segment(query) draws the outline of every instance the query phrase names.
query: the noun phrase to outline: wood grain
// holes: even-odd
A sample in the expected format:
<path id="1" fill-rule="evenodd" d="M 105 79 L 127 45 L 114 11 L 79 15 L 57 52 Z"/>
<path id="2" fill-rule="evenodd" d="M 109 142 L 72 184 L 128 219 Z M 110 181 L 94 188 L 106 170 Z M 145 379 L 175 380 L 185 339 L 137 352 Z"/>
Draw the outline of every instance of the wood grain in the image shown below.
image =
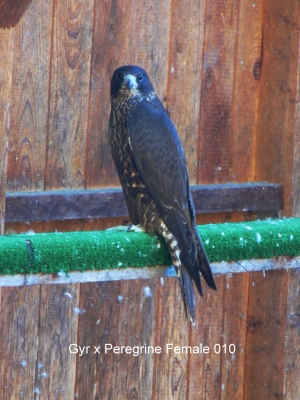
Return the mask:
<path id="1" fill-rule="evenodd" d="M 99 398 L 115 399 L 115 386 L 113 383 L 116 377 L 116 355 L 112 353 L 105 354 L 105 343 L 112 343 L 117 344 L 119 335 L 118 328 L 121 304 L 118 300 L 118 295 L 120 292 L 120 282 L 104 282 L 100 283 L 85 283 L 80 285 L 80 309 L 86 311 L 80 316 L 78 328 L 78 335 L 76 343 L 81 346 L 90 346 L 90 351 L 80 356 L 77 354 L 76 384 L 75 393 L 79 399 L 85 399 L 95 398 L 96 394 Z M 94 347 L 101 346 L 99 355 Z"/>
<path id="2" fill-rule="evenodd" d="M 300 391 L 298 382 L 299 312 L 299 270 L 289 271 L 281 269 L 264 273 L 260 272 L 216 276 L 217 293 L 206 288 L 202 298 L 196 295 L 197 324 L 193 328 L 186 319 L 177 278 L 165 277 L 161 279 L 137 280 L 94 283 L 38 285 L 0 288 L 0 388 L 1 398 L 71 398 L 148 399 L 251 399 L 298 398 Z M 105 353 L 103 348 L 107 343 L 130 346 L 147 344 L 162 347 L 162 353 L 154 355 L 141 355 Z M 210 346 L 209 354 L 166 353 L 166 343 L 181 346 Z M 225 345 L 236 344 L 236 352 L 232 355 L 227 353 L 217 354 L 215 344 Z M 69 347 L 71 343 L 91 347 L 80 356 L 69 352 Z M 100 354 L 94 354 L 95 347 L 100 346 Z"/>
<path id="3" fill-rule="evenodd" d="M 245 357 L 244 400 L 259 398 L 269 400 L 276 398 L 283 399 L 284 361 L 284 357 L 286 326 L 286 320 L 288 280 L 288 274 L 286 270 L 251 273 L 249 292 L 249 303 L 248 308 L 246 341 L 247 345 Z"/>
<path id="4" fill-rule="evenodd" d="M 296 103 L 295 128 L 294 149 L 293 160 L 292 183 L 292 216 L 296 217 L 300 217 L 300 109 L 299 100 Z M 300 57 L 298 53 L 298 59 L 297 72 L 298 76 L 297 81 L 297 93 L 300 92 Z M 297 101 L 299 97 L 298 94 Z"/>
<path id="5" fill-rule="evenodd" d="M 7 163 L 8 143 L 7 136 L 6 132 L 2 136 L 0 142 L 0 197 L 0 235 L 3 235 L 5 230 L 5 213 L 6 193 L 6 183 Z"/>
<path id="6" fill-rule="evenodd" d="M 86 139 L 88 120 L 88 107 L 91 55 L 93 10 L 94 4 L 93 0 L 84 1 L 78 0 L 68 1 L 56 1 L 54 15 L 53 42 L 51 58 L 51 75 L 49 129 L 46 169 L 46 190 L 66 188 L 83 188 L 85 184 L 85 165 Z"/>
<path id="7" fill-rule="evenodd" d="M 16 26 L 16 25 L 22 17 L 32 0 L 13 0 L 15 1 L 7 0 L 1 0 L 0 3 L 0 28 L 10 28 Z"/>
<path id="8" fill-rule="evenodd" d="M 19 222 L 21 223 L 5 223 L 5 234 L 13 234 L 23 232 L 27 232 L 30 230 L 37 233 L 40 232 L 68 232 L 72 231 L 95 230 L 101 230 L 113 227 L 122 225 L 129 226 L 129 219 L 125 217 L 116 217 L 114 218 L 96 218 L 69 220 L 43 221 L 39 222 L 33 221 L 28 221 L 25 223 Z"/>
<path id="9" fill-rule="evenodd" d="M 300 384 L 299 380 L 300 368 L 300 308 L 299 302 L 300 294 L 300 277 L 299 270 L 290 270 L 288 273 L 289 278 L 288 285 L 287 317 L 286 326 L 285 356 L 284 369 L 284 393 L 286 398 L 293 399 L 299 398 L 300 394 Z"/>
<path id="10" fill-rule="evenodd" d="M 202 76 L 202 85 L 200 116 L 200 133 L 201 137 L 198 148 L 198 183 L 222 183 L 231 179 L 229 177 L 231 153 L 230 146 L 230 135 L 232 120 L 232 110 L 235 54 L 238 13 L 239 0 L 233 0 L 230 4 L 225 0 L 212 1 L 206 8 L 205 25 L 204 54 Z"/>
<path id="11" fill-rule="evenodd" d="M 110 350 L 105 351 L 105 345 L 111 344 L 113 347 L 130 346 L 130 347 L 147 345 L 153 346 L 155 329 L 156 279 L 142 281 L 138 279 L 132 281 L 110 282 L 95 284 L 81 284 L 82 301 L 81 306 L 87 311 L 82 315 L 78 339 L 79 343 L 89 345 L 93 351 L 95 346 L 100 346 L 99 353 L 86 355 L 77 358 L 77 383 L 76 392 L 79 398 L 90 398 L 94 397 L 116 399 L 122 398 L 127 399 L 138 399 L 151 398 L 153 373 L 154 356 L 150 354 L 141 354 L 137 356 L 130 354 L 118 354 Z M 145 287 L 149 288 L 147 293 L 152 296 L 145 296 Z M 94 327 L 92 331 L 85 328 L 88 326 Z M 104 302 L 107 306 L 103 307 Z"/>
<path id="12" fill-rule="evenodd" d="M 79 284 L 67 285 L 48 285 L 40 286 L 41 293 L 40 296 L 38 343 L 38 348 L 35 354 L 36 358 L 36 366 L 35 387 L 38 388 L 41 398 L 48 398 L 69 399 L 74 398 L 74 394 L 76 367 L 76 358 L 69 351 L 69 345 L 77 342 L 78 326 L 78 321 L 81 317 L 81 312 L 79 304 Z"/>
<path id="13" fill-rule="evenodd" d="M 188 343 L 188 335 L 189 323 L 186 317 L 177 278 L 163 278 L 163 283 L 157 290 L 158 293 L 156 318 L 158 322 L 155 337 L 155 345 L 160 346 L 163 353 L 155 355 L 154 374 L 152 393 L 152 399 L 187 399 L 187 373 L 188 355 L 183 352 L 177 354 L 173 351 L 175 346 L 186 346 Z M 173 347 L 168 353 L 166 348 L 167 344 L 172 344 Z"/>
<path id="14" fill-rule="evenodd" d="M 137 280 L 131 281 L 122 281 L 120 294 L 123 298 L 120 302 L 120 318 L 116 345 L 141 346 L 154 346 L 154 336 L 157 328 L 156 321 L 156 291 L 157 279 L 145 280 Z M 115 393 L 115 399 L 123 398 L 128 400 L 135 399 L 152 399 L 152 392 L 154 361 L 155 354 L 141 354 L 137 356 L 130 354 L 120 354 L 119 356 L 115 355 L 116 368 L 114 381 Z"/>
<path id="15" fill-rule="evenodd" d="M 169 32 L 171 9 L 171 0 L 162 1 L 157 0 L 133 2 L 129 0 L 123 1 L 109 1 L 95 0 L 95 12 L 93 32 L 93 45 L 89 124 L 87 158 L 87 187 L 105 187 L 119 186 L 119 182 L 110 153 L 108 141 L 108 126 L 110 107 L 110 80 L 115 68 L 127 64 L 136 64 L 146 69 L 161 100 L 166 96 L 167 86 L 168 50 Z"/>
<path id="16" fill-rule="evenodd" d="M 12 73 L 12 65 L 13 53 L 12 38 L 13 34 L 12 31 L 8 31 L 0 30 L 0 52 L 1 56 L 0 79 L 1 94 L 0 113 L 0 235 L 4 234 L 5 220 L 5 198 L 6 192 L 7 170 L 8 148 L 8 137 L 10 129 L 10 109 L 11 95 Z"/>
<path id="17" fill-rule="evenodd" d="M 254 2 L 240 1 L 236 36 L 235 61 L 234 67 L 235 71 L 233 91 L 232 124 L 230 138 L 230 172 L 228 177 L 230 181 L 242 182 L 253 181 L 254 177 L 255 160 L 254 155 L 257 125 L 258 106 L 259 96 L 261 67 L 262 63 L 262 16 L 263 12 L 262 5 L 262 0 L 259 0 Z"/>
<path id="18" fill-rule="evenodd" d="M 259 104 L 258 125 L 256 144 L 256 158 L 255 179 L 275 182 L 284 183 L 284 204 L 283 215 L 290 216 L 292 212 L 292 189 L 293 159 L 295 140 L 295 131 L 298 76 L 299 42 L 298 20 L 299 10 L 299 3 L 292 0 L 283 2 L 279 0 L 263 0 L 264 9 L 263 18 L 263 56 L 261 76 L 261 88 Z"/>
<path id="19" fill-rule="evenodd" d="M 24 286 L 22 287 L 9 287 L 1 288 L 0 293 L 1 308 L 0 317 L 0 352 L 1 356 L 0 369 L 0 397 L 3 399 L 34 398 L 35 383 L 37 356 L 37 352 L 39 344 L 38 319 L 39 315 L 39 286 Z"/>
<path id="20" fill-rule="evenodd" d="M 188 369 L 189 373 L 188 386 L 189 394 L 187 398 L 191 400 L 201 399 L 210 400 L 221 398 L 221 374 L 222 362 L 221 353 L 217 354 L 214 350 L 214 346 L 218 344 L 223 345 L 223 328 L 224 312 L 223 308 L 224 286 L 224 276 L 216 276 L 215 280 L 217 288 L 216 292 L 210 289 L 205 285 L 204 297 L 196 296 L 196 319 L 197 323 L 195 327 L 190 326 L 189 339 L 189 344 L 193 346 L 200 346 L 202 342 L 202 349 L 206 346 L 209 348 L 209 352 L 200 354 L 190 354 L 189 361 Z"/>
<path id="21" fill-rule="evenodd" d="M 220 399 L 224 400 L 231 399 L 243 399 L 244 393 L 244 378 L 245 354 L 247 346 L 246 339 L 246 327 L 248 307 L 249 274 L 245 273 L 239 274 L 226 274 L 224 281 L 224 306 L 223 341 L 226 350 L 226 354 L 222 352 L 221 379 L 222 388 L 221 392 Z"/>
<path id="22" fill-rule="evenodd" d="M 6 222 L 63 220 L 64 219 L 102 218 L 128 216 L 128 212 L 123 195 L 122 190 L 116 188 L 114 189 L 50 191 L 29 193 L 11 193 L 7 194 L 6 208 Z M 203 213 L 241 211 L 273 211 L 278 212 L 282 207 L 282 189 L 281 185 L 277 185 L 261 183 L 249 183 L 245 184 L 196 185 L 191 187 L 196 213 Z"/>
<path id="23" fill-rule="evenodd" d="M 47 124 L 48 112 L 48 94 L 50 73 L 49 68 L 51 41 L 52 1 L 45 2 L 34 0 L 30 5 L 26 13 L 13 32 L 13 68 L 11 101 L 8 163 L 7 176 L 7 188 L 11 191 L 20 191 L 43 190 L 44 186 Z"/>
<path id="24" fill-rule="evenodd" d="M 181 139 L 186 155 L 191 183 L 196 183 L 197 179 L 197 146 L 199 138 L 199 116 L 201 92 L 201 77 L 203 58 L 204 24 L 206 0 L 191 0 L 185 1 L 175 0 L 172 6 L 172 22 L 170 35 L 171 41 L 170 45 L 169 66 L 169 78 L 167 96 L 167 110 L 176 127 Z"/>

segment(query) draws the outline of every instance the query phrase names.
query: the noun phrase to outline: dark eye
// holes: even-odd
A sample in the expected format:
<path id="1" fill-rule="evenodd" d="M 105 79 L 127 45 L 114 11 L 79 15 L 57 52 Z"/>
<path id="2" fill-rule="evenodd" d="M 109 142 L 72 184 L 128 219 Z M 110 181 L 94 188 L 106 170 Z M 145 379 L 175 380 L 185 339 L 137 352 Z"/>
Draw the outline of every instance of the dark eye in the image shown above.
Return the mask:
<path id="1" fill-rule="evenodd" d="M 123 75 L 119 72 L 117 75 L 117 80 L 122 80 L 123 79 Z"/>
<path id="2" fill-rule="evenodd" d="M 143 79 L 143 74 L 139 74 L 137 77 L 138 82 L 139 81 L 142 81 Z"/>

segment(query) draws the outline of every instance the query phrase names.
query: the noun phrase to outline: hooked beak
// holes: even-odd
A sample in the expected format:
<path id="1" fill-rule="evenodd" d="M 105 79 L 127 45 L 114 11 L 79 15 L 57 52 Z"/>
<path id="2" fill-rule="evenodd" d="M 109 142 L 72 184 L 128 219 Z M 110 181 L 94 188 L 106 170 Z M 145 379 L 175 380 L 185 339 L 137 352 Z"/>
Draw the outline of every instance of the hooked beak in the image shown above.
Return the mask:
<path id="1" fill-rule="evenodd" d="M 131 90 L 134 85 L 134 83 L 132 79 L 128 78 L 126 81 L 126 86 L 129 91 Z"/>
<path id="2" fill-rule="evenodd" d="M 130 92 L 132 88 L 134 89 L 138 87 L 136 80 L 136 78 L 132 75 L 127 75 L 125 78 L 125 85 Z"/>

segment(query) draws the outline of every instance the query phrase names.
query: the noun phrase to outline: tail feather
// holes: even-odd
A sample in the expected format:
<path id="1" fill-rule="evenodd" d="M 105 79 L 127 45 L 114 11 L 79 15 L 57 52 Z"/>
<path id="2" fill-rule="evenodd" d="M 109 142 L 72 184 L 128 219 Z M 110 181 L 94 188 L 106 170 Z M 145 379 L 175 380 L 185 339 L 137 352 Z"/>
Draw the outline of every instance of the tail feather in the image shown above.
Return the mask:
<path id="1" fill-rule="evenodd" d="M 185 311 L 187 316 L 191 321 L 194 326 L 195 324 L 195 304 L 194 293 L 193 282 L 187 271 L 184 266 L 182 266 L 181 271 L 179 278 L 180 285 L 182 296 L 184 301 Z"/>
<path id="2" fill-rule="evenodd" d="M 195 303 L 193 282 L 194 282 L 200 295 L 203 295 L 201 283 L 200 271 L 209 287 L 216 290 L 216 286 L 212 274 L 209 262 L 204 248 L 199 235 L 195 225 L 189 238 L 192 242 L 191 251 L 188 251 L 184 248 L 180 248 L 177 239 L 169 230 L 162 221 L 160 229 L 160 232 L 165 239 L 168 245 L 174 266 L 176 270 L 180 285 L 182 295 L 184 302 L 186 314 L 193 324 L 195 324 Z"/>
<path id="3" fill-rule="evenodd" d="M 203 276 L 206 282 L 209 287 L 217 291 L 216 286 L 213 277 L 209 261 L 206 252 L 199 234 L 197 230 L 195 225 L 194 224 L 193 231 L 194 235 L 196 243 L 197 243 L 197 257 L 199 266 L 199 270 Z"/>

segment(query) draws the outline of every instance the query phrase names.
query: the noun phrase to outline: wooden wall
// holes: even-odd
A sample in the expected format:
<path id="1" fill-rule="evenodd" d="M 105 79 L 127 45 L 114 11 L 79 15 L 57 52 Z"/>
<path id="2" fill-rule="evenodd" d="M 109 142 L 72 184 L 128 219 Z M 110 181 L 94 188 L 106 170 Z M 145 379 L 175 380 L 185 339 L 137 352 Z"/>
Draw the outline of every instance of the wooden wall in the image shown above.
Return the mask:
<path id="1" fill-rule="evenodd" d="M 203 298 L 197 297 L 197 324 L 194 328 L 186 320 L 177 278 L 164 278 L 163 285 L 160 278 L 87 283 L 50 284 L 0 288 L 0 398 L 5 399 L 68 399 L 155 400 L 167 399 L 186 400 L 267 400 L 280 399 L 295 400 L 300 398 L 300 352 L 300 325 L 299 302 L 300 275 L 297 269 L 281 269 L 264 272 L 225 274 L 216 276 L 217 292 L 207 290 Z M 114 354 L 111 350 L 105 355 L 105 344 L 116 346 L 161 346 L 161 354 Z M 167 352 L 166 347 L 168 343 L 174 346 L 210 347 L 207 354 L 186 354 L 185 350 Z M 69 350 L 71 343 L 82 347 L 83 354 L 72 354 Z M 101 346 L 100 353 L 94 354 L 95 347 Z M 288 260 L 279 262 L 287 267 Z M 145 296 L 145 286 L 151 296 Z M 233 354 L 228 353 L 230 344 L 236 345 L 230 348 Z M 225 346 L 220 353 L 218 345 Z"/>
<path id="2" fill-rule="evenodd" d="M 33 0 L 18 24 L 13 28 L 0 30 L 0 82 L 1 92 L 0 125 L 1 211 L 4 212 L 4 191 L 34 191 L 60 189 L 112 187 L 120 185 L 110 155 L 107 137 L 107 130 L 110 106 L 109 83 L 113 70 L 120 65 L 130 63 L 139 64 L 147 70 L 159 95 L 177 127 L 186 151 L 192 183 L 210 183 L 264 181 L 284 184 L 284 215 L 300 215 L 299 137 L 298 120 L 299 109 L 298 94 L 299 57 L 299 1 L 259 0 L 251 2 L 244 0 L 197 0 L 107 1 L 97 0 L 49 1 Z M 20 224 L 7 224 L 6 232 L 32 229 L 39 231 L 86 229 L 102 228 L 123 221 L 79 221 Z M 218 220 L 254 218 L 248 215 L 199 217 L 199 223 Z M 4 150 L 8 137 L 8 151 Z"/>
<path id="3" fill-rule="evenodd" d="M 100 229 L 123 223 L 125 219 L 58 221 L 4 224 L 5 192 L 98 188 L 120 186 L 109 151 L 107 132 L 110 106 L 109 81 L 114 69 L 122 64 L 135 63 L 147 70 L 159 95 L 177 127 L 186 151 L 192 183 L 211 183 L 265 181 L 284 184 L 284 205 L 282 216 L 300 216 L 299 53 L 299 2 L 294 0 L 139 0 L 33 0 L 15 28 L 0 30 L 0 232 Z M 51 285 L 0 288 L 0 389 L 2 398 L 74 398 L 145 399 L 295 399 L 299 397 L 299 275 L 295 272 L 281 270 L 263 273 L 224 275 L 217 277 L 218 293 L 207 291 L 202 299 L 197 298 L 198 326 L 193 330 L 185 320 L 178 286 L 175 278 L 166 278 L 163 287 L 160 280 Z M 148 357 L 88 355 L 81 357 L 69 354 L 68 347 L 72 342 L 90 346 L 112 342 L 116 344 L 131 338 L 129 345 L 151 343 L 164 346 L 166 342 L 194 345 L 205 341 L 210 345 L 233 342 L 239 346 L 235 356 L 210 354 L 206 356 L 159 355 Z M 256 217 L 245 213 L 198 216 L 198 222 L 240 220 Z M 148 298 L 143 295 L 144 285 L 150 286 L 152 297 Z"/>

